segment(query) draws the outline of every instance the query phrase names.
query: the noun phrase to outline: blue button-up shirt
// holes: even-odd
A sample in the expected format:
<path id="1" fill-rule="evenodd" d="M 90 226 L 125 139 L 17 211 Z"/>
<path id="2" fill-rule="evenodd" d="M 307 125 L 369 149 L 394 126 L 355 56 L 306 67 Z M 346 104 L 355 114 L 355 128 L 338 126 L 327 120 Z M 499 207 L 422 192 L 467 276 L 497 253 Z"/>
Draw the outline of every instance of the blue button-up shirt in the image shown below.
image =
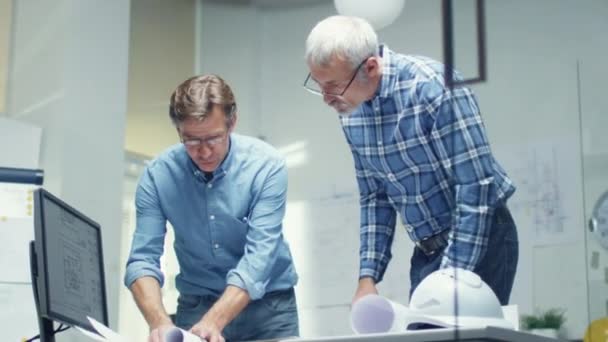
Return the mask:
<path id="1" fill-rule="evenodd" d="M 230 138 L 230 148 L 226 158 L 214 172 L 214 178 L 207 184 L 202 173 L 188 156 L 182 144 L 174 145 L 149 164 L 141 176 L 136 193 L 137 222 L 125 276 L 125 284 L 128 288 L 137 279 L 144 276 L 151 276 L 157 279 L 162 286 L 164 279 L 159 260 L 162 255 L 167 221 L 173 226 L 175 238 L 174 246 L 180 270 L 176 278 L 176 287 L 180 293 L 200 295 L 220 295 L 228 284 L 246 290 L 252 300 L 259 299 L 267 292 L 291 288 L 297 283 L 297 277 L 290 251 L 282 232 L 282 222 L 285 212 L 287 173 L 284 160 L 274 148 L 263 142 L 253 138 L 232 134 Z"/>
<path id="2" fill-rule="evenodd" d="M 458 87 L 451 91 L 444 87 L 443 65 L 428 58 L 396 54 L 383 45 L 380 51 L 383 63 L 381 83 L 374 97 L 360 105 L 353 113 L 339 117 L 353 155 L 360 194 L 361 220 L 360 277 L 369 276 L 380 282 L 391 256 L 391 246 L 398 212 L 411 239 L 417 241 L 451 228 L 451 238 L 441 263 L 442 267 L 455 266 L 472 270 L 484 255 L 488 237 L 488 226 L 493 210 L 507 199 L 516 189 L 492 154 L 474 95 L 468 88 Z"/>

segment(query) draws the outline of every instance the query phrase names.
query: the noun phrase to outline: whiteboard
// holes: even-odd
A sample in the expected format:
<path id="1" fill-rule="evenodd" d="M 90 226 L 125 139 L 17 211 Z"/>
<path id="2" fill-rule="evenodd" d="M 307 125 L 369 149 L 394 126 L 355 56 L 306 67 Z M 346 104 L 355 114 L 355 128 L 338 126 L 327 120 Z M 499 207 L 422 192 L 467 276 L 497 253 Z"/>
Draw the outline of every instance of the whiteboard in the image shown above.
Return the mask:
<path id="1" fill-rule="evenodd" d="M 2 238 L 2 248 L 0 248 L 0 284 L 5 282 L 10 283 L 14 283 L 31 284 L 29 257 L 29 244 L 34 238 L 34 231 L 33 222 L 31 217 L 22 217 L 20 218 L 0 218 L 0 235 Z"/>
<path id="2" fill-rule="evenodd" d="M 581 241 L 584 237 L 579 230 L 583 218 L 579 215 L 582 211 L 582 180 L 580 152 L 576 150 L 578 146 L 566 140 L 557 142 L 544 140 L 513 146 L 514 151 L 511 158 L 507 159 L 509 175 L 517 186 L 517 190 L 509 202 L 509 207 L 520 224 L 524 225 L 530 229 L 524 237 L 530 237 L 535 246 L 552 245 Z"/>
<path id="3" fill-rule="evenodd" d="M 0 325 L 2 341 L 20 341 L 25 337 L 29 338 L 38 334 L 38 325 L 37 318 L 33 296 L 32 287 L 28 284 L 12 284 L 0 283 L 0 312 Z"/>
<path id="4" fill-rule="evenodd" d="M 38 324 L 31 283 L 29 260 L 29 242 L 34 239 L 33 200 L 33 191 L 38 187 L 31 185 L 0 183 L 0 240 L 2 245 L 0 249 L 0 306 L 0 329 L 3 341 L 19 341 L 25 337 L 30 338 L 38 333 Z M 21 122 L 0 117 L 0 167 L 35 169 L 39 169 L 39 159 L 41 135 L 41 129 L 37 127 Z"/>
<path id="5" fill-rule="evenodd" d="M 358 190 L 347 191 L 309 200 L 288 201 L 284 227 L 286 238 L 290 245 L 299 279 L 296 289 L 302 337 L 320 336 L 332 336 L 351 333 L 349 318 L 351 301 L 357 286 L 359 271 L 359 229 L 360 215 Z M 407 304 L 409 292 L 409 263 L 413 248 L 413 244 L 409 239 L 402 225 L 397 222 L 393 249 L 393 257 L 385 274 L 384 280 L 379 284 L 378 288 L 381 294 L 395 301 Z"/>

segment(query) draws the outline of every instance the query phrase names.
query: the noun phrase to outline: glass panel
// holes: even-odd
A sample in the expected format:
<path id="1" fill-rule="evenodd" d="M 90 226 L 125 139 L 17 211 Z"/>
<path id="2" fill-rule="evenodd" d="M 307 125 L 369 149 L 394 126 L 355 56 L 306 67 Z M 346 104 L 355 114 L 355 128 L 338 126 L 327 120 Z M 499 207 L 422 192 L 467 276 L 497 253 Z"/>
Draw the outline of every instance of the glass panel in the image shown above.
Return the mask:
<path id="1" fill-rule="evenodd" d="M 494 157 L 515 183 L 517 190 L 508 203 L 519 233 L 519 262 L 511 299 L 521 315 L 533 315 L 553 310 L 564 313 L 566 321 L 558 330 L 563 338 L 581 338 L 590 321 L 608 314 L 606 300 L 608 271 L 606 250 L 587 228 L 595 203 L 608 188 L 606 181 L 607 146 L 602 129 L 608 127 L 605 96 L 606 69 L 601 62 L 588 57 L 605 55 L 606 38 L 596 32 L 608 32 L 605 21 L 608 11 L 605 1 L 578 2 L 548 1 L 486 1 L 485 12 L 488 73 L 487 82 L 470 86 L 476 96 Z M 254 2 L 204 1 L 198 25 L 202 39 L 196 63 L 204 73 L 217 73 L 228 81 L 239 100 L 239 125 L 248 135 L 263 136 L 287 157 L 290 176 L 287 213 L 284 223 L 285 235 L 290 242 L 300 280 L 297 290 L 302 336 L 351 335 L 349 311 L 358 276 L 359 197 L 351 155 L 334 112 L 319 99 L 303 91 L 300 84 L 309 70 L 302 58 L 305 38 L 317 21 L 336 12 L 332 2 L 302 2 L 296 6 L 279 1 L 266 0 Z M 442 59 L 441 1 L 408 1 L 402 15 L 391 25 L 378 31 L 380 40 L 396 52 Z M 467 78 L 477 76 L 478 53 L 475 38 L 478 29 L 473 25 L 475 0 L 454 1 L 455 29 L 455 66 Z M 381 294 L 397 302 L 408 304 L 410 259 L 414 248 L 402 223 L 397 225 L 391 264 L 379 289 Z"/>
<path id="2" fill-rule="evenodd" d="M 172 92 L 179 83 L 194 75 L 195 61 L 195 30 L 196 0 L 168 1 L 131 0 L 131 20 L 127 114 L 125 145 L 125 168 L 123 206 L 123 243 L 121 247 L 121 275 L 124 275 L 124 267 L 129 254 L 136 221 L 134 200 L 138 180 L 148 161 L 168 147 L 179 142 L 179 138 L 169 118 L 169 99 Z M 119 332 L 133 340 L 147 340 L 149 330 L 128 289 L 121 285 Z M 175 287 L 175 277 L 179 271 L 173 248 L 174 237 L 172 227 L 168 225 L 165 240 L 164 254 L 161 260 L 161 268 L 165 276 L 165 283 L 162 289 L 163 302 L 168 313 L 175 314 L 178 293 Z"/>
<path id="3" fill-rule="evenodd" d="M 603 59 L 586 56 L 580 60 L 580 90 L 582 131 L 583 143 L 583 160 L 585 199 L 585 210 L 586 218 L 590 228 L 586 235 L 588 251 L 586 257 L 588 277 L 589 303 L 589 316 L 591 320 L 608 317 L 608 135 L 604 132 L 608 127 L 608 99 L 605 95 L 605 83 L 608 78 L 608 69 Z"/>

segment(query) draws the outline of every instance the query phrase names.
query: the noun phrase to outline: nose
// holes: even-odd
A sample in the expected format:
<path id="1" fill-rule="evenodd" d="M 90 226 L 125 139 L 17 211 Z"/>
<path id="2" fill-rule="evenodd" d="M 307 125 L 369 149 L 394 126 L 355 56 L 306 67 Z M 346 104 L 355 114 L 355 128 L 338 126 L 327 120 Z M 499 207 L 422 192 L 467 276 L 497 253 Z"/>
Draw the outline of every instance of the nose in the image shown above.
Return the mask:
<path id="1" fill-rule="evenodd" d="M 199 155 L 204 159 L 207 159 L 212 156 L 212 152 L 211 148 L 210 148 L 204 144 L 201 144 L 198 150 Z"/>
<path id="2" fill-rule="evenodd" d="M 323 93 L 323 99 L 325 103 L 329 105 L 330 104 L 334 101 L 336 97 L 333 95 L 325 93 Z"/>

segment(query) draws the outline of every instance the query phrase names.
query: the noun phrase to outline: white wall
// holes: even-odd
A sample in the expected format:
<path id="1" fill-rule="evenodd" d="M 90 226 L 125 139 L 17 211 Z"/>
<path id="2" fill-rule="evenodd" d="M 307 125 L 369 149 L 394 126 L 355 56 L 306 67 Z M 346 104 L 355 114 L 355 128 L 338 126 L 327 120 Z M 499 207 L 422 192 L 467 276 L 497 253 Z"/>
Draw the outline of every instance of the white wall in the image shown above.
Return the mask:
<path id="1" fill-rule="evenodd" d="M 260 70 L 262 64 L 261 57 L 257 52 L 260 43 L 258 34 L 260 25 L 257 19 L 257 11 L 255 7 L 236 5 L 227 5 L 214 2 L 203 2 L 200 14 L 199 50 L 197 52 L 199 57 L 197 74 L 217 74 L 230 84 L 235 96 L 238 106 L 238 120 L 236 130 L 243 134 L 257 135 L 262 118 L 259 114 L 260 94 L 260 84 L 262 77 Z"/>
<path id="2" fill-rule="evenodd" d="M 5 111 L 6 84 L 9 49 L 10 27 L 12 22 L 11 18 L 12 10 L 12 0 L 0 0 L 0 115 L 2 115 Z"/>
<path id="3" fill-rule="evenodd" d="M 68 0 L 45 2 L 23 0 L 14 2 L 14 27 L 8 83 L 7 116 L 37 125 L 43 129 L 41 165 L 45 172 L 44 187 L 101 224 L 105 256 L 105 269 L 110 322 L 114 328 L 118 320 L 118 290 L 121 285 L 119 250 L 112 246 L 120 246 L 122 182 L 123 178 L 123 154 L 127 85 L 129 16 L 129 1 L 98 1 Z M 83 336 L 78 333 L 66 333 L 59 336 L 58 341 L 81 341 Z"/>
<path id="4" fill-rule="evenodd" d="M 606 67 L 593 57 L 606 55 L 608 3 L 600 0 L 578 2 L 546 0 L 526 1 L 495 1 L 486 1 L 489 81 L 473 87 L 478 97 L 494 153 L 520 186 L 512 202 L 521 240 L 520 264 L 512 298 L 524 314 L 537 308 L 567 307 L 567 335 L 580 338 L 589 320 L 587 302 L 584 198 L 581 166 L 582 150 L 604 151 L 606 144 L 596 124 L 604 121 L 605 113 L 583 111 L 582 116 L 590 115 L 581 142 L 577 87 L 577 60 L 587 61 L 587 72 Z M 348 243 L 356 243 L 358 215 L 354 193 L 356 189 L 351 157 L 334 113 L 300 87 L 308 71 L 303 59 L 304 42 L 308 32 L 317 21 L 336 12 L 331 1 L 308 6 L 263 8 L 234 8 L 204 3 L 202 17 L 205 27 L 200 59 L 205 71 L 242 76 L 229 78 L 233 87 L 259 93 L 256 106 L 251 106 L 259 120 L 252 133 L 266 136 L 271 143 L 280 148 L 291 146 L 288 155 L 295 161 L 290 170 L 289 204 L 286 225 L 302 280 L 298 289 L 304 335 L 347 333 L 347 301 L 355 286 L 356 269 L 355 262 L 340 260 L 343 255 L 357 255 Z M 396 51 L 424 55 L 441 59 L 440 1 L 410 0 L 398 21 L 379 32 L 380 38 Z M 566 227 L 556 243 L 543 244 L 535 234 L 535 211 L 540 208 L 533 191 L 542 187 L 547 179 L 558 188 L 554 197 L 564 212 L 554 217 Z M 395 256 L 384 284 L 384 293 L 402 300 L 407 295 L 410 243 L 400 230 L 394 250 Z M 473 1 L 456 3 L 457 33 L 457 67 L 467 72 L 474 70 L 472 62 L 464 59 L 475 56 L 472 40 L 463 38 L 461 32 L 470 32 L 470 26 L 463 20 L 471 17 Z M 316 277 L 315 273 L 330 274 L 321 269 L 333 268 L 344 274 L 339 303 L 319 307 L 314 300 L 327 297 L 320 293 L 336 286 Z M 534 184 L 530 178 L 537 175 L 533 163 L 550 162 L 554 158 L 558 165 Z M 586 88 L 604 89 L 601 78 L 585 77 Z M 345 251 L 335 250 L 336 245 L 329 240 L 340 233 Z M 229 50 L 229 56 L 245 56 L 236 62 L 231 58 L 227 63 L 219 57 Z M 587 108 L 601 109 L 593 97 L 586 96 Z M 604 302 L 605 298 L 589 298 L 590 302 Z M 306 276 L 320 282 L 311 285 Z M 251 41 L 256 42 L 252 58 Z"/>
<path id="5" fill-rule="evenodd" d="M 194 42 L 195 30 L 195 0 L 176 0 L 172 1 L 156 0 L 132 0 L 131 7 L 129 47 L 128 93 L 127 116 L 125 140 L 125 150 L 153 157 L 168 146 L 178 142 L 178 136 L 170 120 L 168 113 L 170 95 L 177 86 L 186 79 L 194 75 L 195 46 Z"/>

